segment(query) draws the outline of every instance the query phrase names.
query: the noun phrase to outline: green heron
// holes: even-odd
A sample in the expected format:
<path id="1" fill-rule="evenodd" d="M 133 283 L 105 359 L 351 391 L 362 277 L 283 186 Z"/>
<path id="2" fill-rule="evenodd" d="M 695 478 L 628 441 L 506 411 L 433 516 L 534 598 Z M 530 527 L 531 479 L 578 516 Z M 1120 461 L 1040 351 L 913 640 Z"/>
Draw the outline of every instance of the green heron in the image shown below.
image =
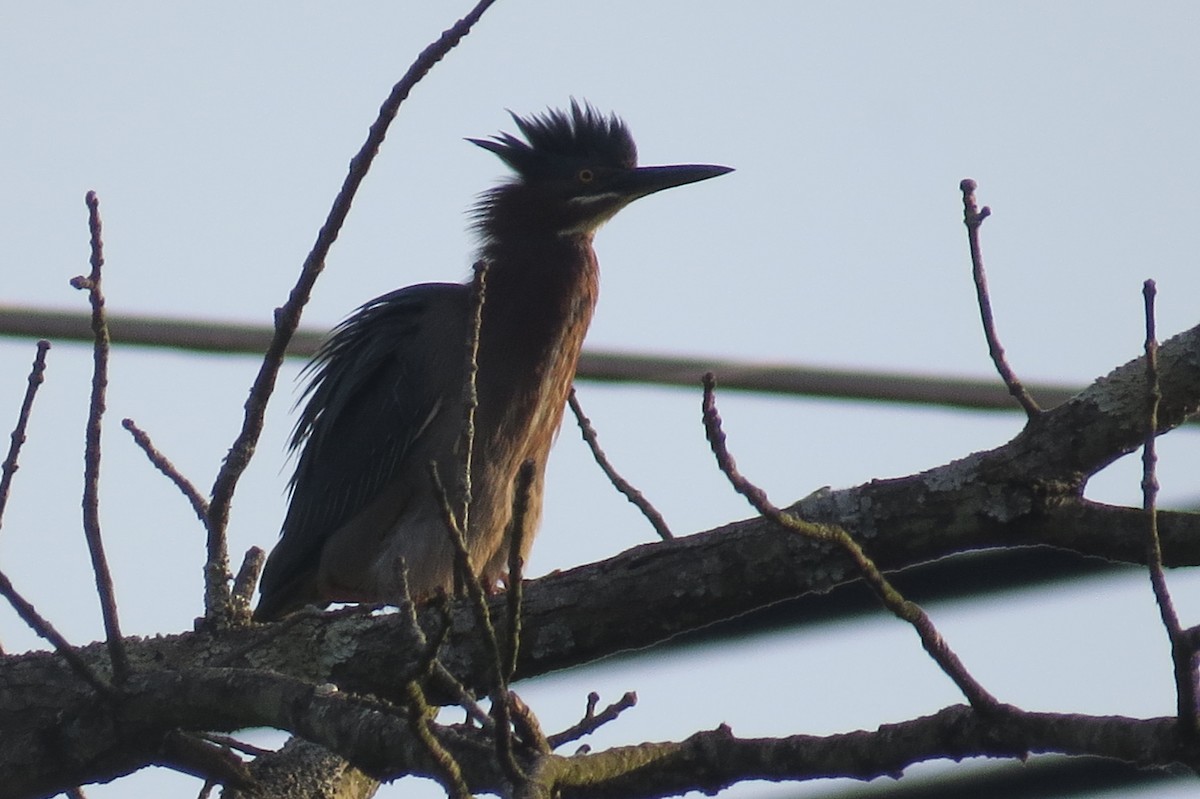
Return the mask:
<path id="1" fill-rule="evenodd" d="M 265 563 L 256 618 L 271 621 L 307 605 L 335 602 L 395 603 L 402 599 L 405 583 L 413 599 L 427 597 L 454 584 L 453 547 L 432 482 L 431 462 L 449 486 L 462 465 L 457 448 L 464 417 L 463 389 L 471 327 L 471 284 L 431 283 L 403 288 L 366 303 L 334 330 L 309 366 L 312 376 L 290 446 L 300 451 L 280 540 Z M 491 589 L 505 577 L 516 480 L 523 463 L 534 463 L 521 556 L 525 556 L 540 518 L 545 461 L 560 422 L 598 293 L 598 262 L 592 246 L 594 231 L 626 205 L 653 192 L 722 175 L 731 169 L 713 165 L 637 166 L 636 147 L 625 123 L 572 100 L 570 110 L 513 118 L 524 140 L 509 134 L 468 141 L 495 153 L 516 175 L 482 195 L 474 211 L 482 261 L 489 265 L 478 340 L 471 508 L 465 538 L 473 571 Z"/>

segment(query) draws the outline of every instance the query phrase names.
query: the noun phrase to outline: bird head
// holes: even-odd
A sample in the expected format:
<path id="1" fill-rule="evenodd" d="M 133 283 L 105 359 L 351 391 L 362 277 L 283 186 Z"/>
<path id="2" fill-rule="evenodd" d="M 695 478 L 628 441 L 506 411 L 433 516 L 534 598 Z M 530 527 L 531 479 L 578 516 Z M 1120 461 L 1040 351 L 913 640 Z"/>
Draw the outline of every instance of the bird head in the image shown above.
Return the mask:
<path id="1" fill-rule="evenodd" d="M 485 193 L 477 209 L 478 224 L 486 239 L 499 229 L 513 226 L 528 231 L 538 230 L 565 236 L 580 234 L 588 236 L 625 206 L 635 200 L 661 190 L 703 180 L 733 171 L 729 167 L 710 165 L 637 166 L 637 148 L 625 123 L 615 115 L 604 115 L 592 107 L 572 100 L 569 111 L 551 109 L 544 114 L 523 117 L 510 114 L 524 140 L 506 132 L 487 139 L 467 140 L 497 155 L 516 173 L 513 179 Z"/>

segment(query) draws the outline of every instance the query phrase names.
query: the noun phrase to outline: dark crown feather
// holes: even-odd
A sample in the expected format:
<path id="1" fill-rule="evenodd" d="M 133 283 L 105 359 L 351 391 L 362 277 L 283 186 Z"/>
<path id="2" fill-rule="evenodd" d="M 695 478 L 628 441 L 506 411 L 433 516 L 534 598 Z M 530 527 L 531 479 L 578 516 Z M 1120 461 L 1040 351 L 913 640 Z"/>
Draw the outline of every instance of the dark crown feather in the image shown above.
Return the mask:
<path id="1" fill-rule="evenodd" d="M 625 123 L 614 114 L 607 116 L 585 102 L 582 106 L 572 98 L 569 111 L 550 108 L 546 113 L 522 117 L 509 112 L 525 141 L 505 132 L 488 139 L 467 139 L 473 143 L 494 153 L 524 179 L 558 172 L 563 161 L 588 161 L 599 165 L 631 169 L 637 165 L 636 145 Z"/>

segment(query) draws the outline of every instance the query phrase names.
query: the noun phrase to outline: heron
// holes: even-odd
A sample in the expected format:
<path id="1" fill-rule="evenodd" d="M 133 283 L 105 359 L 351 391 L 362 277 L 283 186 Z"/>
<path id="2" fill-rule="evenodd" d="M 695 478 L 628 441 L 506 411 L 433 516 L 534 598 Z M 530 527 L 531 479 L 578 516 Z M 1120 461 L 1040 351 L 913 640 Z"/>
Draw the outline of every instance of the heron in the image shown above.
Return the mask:
<path id="1" fill-rule="evenodd" d="M 456 550 L 432 479 L 435 469 L 449 485 L 463 462 L 461 446 L 469 345 L 477 344 L 475 431 L 471 453 L 469 522 L 462 535 L 472 572 L 488 589 L 498 589 L 506 577 L 518 471 L 532 463 L 519 555 L 525 560 L 540 520 L 547 455 L 560 425 L 598 293 L 599 267 L 592 240 L 598 228 L 631 202 L 659 191 L 730 173 L 730 167 L 712 165 L 637 166 L 637 146 L 622 119 L 572 99 L 569 108 L 512 118 L 519 133 L 466 140 L 498 156 L 514 175 L 482 194 L 473 212 L 479 262 L 486 265 L 486 285 L 476 337 L 470 283 L 425 283 L 402 288 L 366 302 L 332 331 L 305 371 L 310 378 L 289 447 L 298 454 L 280 538 L 265 564 L 255 619 L 270 622 L 310 605 L 324 607 L 333 602 L 392 604 L 454 590 Z"/>

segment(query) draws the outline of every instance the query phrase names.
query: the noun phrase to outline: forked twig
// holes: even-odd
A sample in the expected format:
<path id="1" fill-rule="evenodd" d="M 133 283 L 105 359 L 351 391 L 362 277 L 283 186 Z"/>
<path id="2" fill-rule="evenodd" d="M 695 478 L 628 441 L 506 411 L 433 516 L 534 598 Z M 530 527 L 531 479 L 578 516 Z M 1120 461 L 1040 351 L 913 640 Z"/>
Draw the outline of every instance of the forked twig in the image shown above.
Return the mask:
<path id="1" fill-rule="evenodd" d="M 600 696 L 592 691 L 588 696 L 586 709 L 583 718 L 573 726 L 561 732 L 547 737 L 552 750 L 591 733 L 600 727 L 614 720 L 624 711 L 636 705 L 637 701 L 637 696 L 635 692 L 627 692 L 617 701 L 612 703 L 598 713 L 595 712 Z"/>
<path id="2" fill-rule="evenodd" d="M 594 459 L 616 489 L 622 494 L 643 513 L 661 539 L 669 540 L 674 538 L 663 516 L 643 494 L 617 472 L 599 445 L 597 434 L 590 420 L 585 414 L 578 400 L 574 386 L 568 395 L 568 403 L 575 416 L 583 438 L 591 451 Z"/>
<path id="3" fill-rule="evenodd" d="M 19 467 L 18 458 L 20 450 L 26 439 L 26 430 L 37 391 L 44 379 L 47 352 L 50 347 L 50 341 L 38 340 L 36 347 L 36 353 L 28 379 L 28 383 L 16 424 L 12 433 L 10 447 L 4 461 L 0 466 L 0 526 L 2 526 L 3 517 L 10 491 L 13 476 Z"/>
<path id="4" fill-rule="evenodd" d="M 1026 412 L 1028 418 L 1033 418 L 1043 411 L 1022 384 L 1007 362 L 1004 350 L 997 335 L 989 295 L 979 239 L 979 227 L 991 212 L 989 207 L 978 208 L 975 197 L 976 181 L 965 178 L 959 185 L 963 195 L 964 223 L 967 229 L 973 273 L 985 336 L 988 344 L 989 353 L 998 372 L 1009 391 Z"/>
<path id="5" fill-rule="evenodd" d="M 434 675 L 447 675 L 455 686 L 462 687 L 439 660 L 438 653 L 450 626 L 448 619 L 444 624 L 438 638 L 433 641 L 428 641 L 418 620 L 408 581 L 407 566 L 402 559 L 399 565 L 399 577 L 402 591 L 399 608 L 417 639 L 417 644 L 423 651 L 420 663 L 405 683 L 406 704 L 410 731 L 432 759 L 440 775 L 439 782 L 452 799 L 468 799 L 472 796 L 463 776 L 459 763 L 437 738 L 433 727 L 438 709 L 429 704 L 421 684 L 422 679 Z M 442 491 L 435 464 L 431 464 L 431 471 L 436 490 L 441 493 L 452 537 L 456 537 L 455 520 Z M 445 613 L 445 597 L 442 593 L 443 609 Z"/>
<path id="6" fill-rule="evenodd" d="M 452 624 L 448 607 L 448 598 L 443 592 L 435 596 L 433 602 L 442 620 L 442 627 L 432 636 L 427 636 L 417 618 L 416 609 L 408 589 L 407 572 L 402 570 L 402 579 L 404 603 L 400 607 L 401 612 L 405 613 L 407 621 L 417 640 L 417 645 L 424 648 L 424 664 L 416 673 L 425 675 L 442 690 L 448 694 L 464 709 L 468 716 L 485 729 L 490 730 L 494 722 L 465 687 L 440 660 L 439 652 L 449 634 Z"/>
<path id="7" fill-rule="evenodd" d="M 209 504 L 196 487 L 175 467 L 171 461 L 154 446 L 148 434 L 138 427 L 132 419 L 124 418 L 121 425 L 131 434 L 135 442 L 143 451 L 158 470 L 174 483 L 191 505 L 203 525 L 208 523 Z"/>
<path id="8" fill-rule="evenodd" d="M 1143 449 L 1143 474 L 1142 478 L 1143 506 L 1148 519 L 1147 562 L 1152 587 L 1162 620 L 1170 640 L 1177 699 L 1177 715 L 1181 728 L 1190 739 L 1198 734 L 1194 660 L 1195 650 L 1182 628 L 1167 585 L 1163 564 L 1156 503 L 1159 486 L 1156 474 L 1157 459 L 1156 440 L 1161 392 L 1158 367 L 1155 313 L 1156 283 L 1146 279 L 1143 286 L 1145 325 L 1145 345 L 1147 389 L 1147 426 Z"/>
<path id="9" fill-rule="evenodd" d="M 101 287 L 102 268 L 104 263 L 102 233 L 98 197 L 94 191 L 89 191 L 86 196 L 89 218 L 91 271 L 87 277 L 79 276 L 71 280 L 72 287 L 87 291 L 92 310 L 92 328 L 94 336 L 92 388 L 85 440 L 85 480 L 83 502 L 83 524 L 94 571 L 114 678 L 117 683 L 123 682 L 128 674 L 128 664 L 118 618 L 114 587 L 102 540 L 99 518 L 99 484 L 102 420 L 105 409 L 108 367 L 109 337 L 104 311 L 105 302 Z"/>
<path id="10" fill-rule="evenodd" d="M 343 225 L 357 191 L 369 169 L 401 104 L 424 75 L 465 37 L 494 0 L 480 0 L 473 9 L 420 54 L 383 103 L 363 145 L 350 163 L 348 173 L 285 304 L 275 312 L 275 331 L 246 403 L 243 426 L 227 455 L 213 486 L 208 519 L 207 560 L 205 570 L 205 614 L 209 622 L 220 626 L 228 621 L 230 614 L 229 568 L 226 535 L 232 498 L 238 482 L 249 463 L 263 428 L 266 406 L 274 387 L 287 346 L 298 326 L 302 312 L 317 278 L 323 270 L 326 258 Z"/>
<path id="11" fill-rule="evenodd" d="M 782 510 L 772 504 L 764 491 L 741 475 L 728 449 L 721 418 L 715 405 L 715 379 L 711 372 L 704 376 L 703 419 L 707 438 L 720 468 L 736 491 L 744 496 L 759 513 L 782 528 L 812 539 L 836 544 L 849 555 L 866 582 L 893 614 L 913 626 L 927 652 L 960 690 L 975 709 L 984 712 L 996 709 L 999 705 L 996 699 L 973 678 L 957 656 L 946 643 L 927 614 L 916 604 L 904 598 L 891 584 L 847 531 L 838 526 L 808 522 Z"/>

